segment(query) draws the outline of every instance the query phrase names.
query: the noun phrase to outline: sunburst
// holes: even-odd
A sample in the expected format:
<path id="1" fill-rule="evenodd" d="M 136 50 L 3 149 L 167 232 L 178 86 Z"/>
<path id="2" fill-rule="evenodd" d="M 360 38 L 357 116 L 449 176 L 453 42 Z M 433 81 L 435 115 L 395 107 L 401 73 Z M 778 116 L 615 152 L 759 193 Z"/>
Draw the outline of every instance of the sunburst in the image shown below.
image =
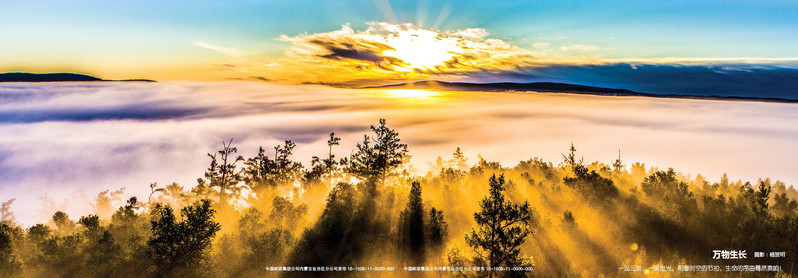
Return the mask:
<path id="1" fill-rule="evenodd" d="M 455 56 L 455 51 L 459 48 L 453 40 L 440 39 L 438 33 L 430 30 L 420 29 L 411 29 L 407 30 L 400 30 L 386 38 L 385 44 L 393 48 L 382 52 L 382 56 L 388 56 L 400 59 L 406 63 L 406 65 L 395 66 L 397 70 L 410 71 L 419 69 L 424 70 L 432 70 L 450 60 Z"/>

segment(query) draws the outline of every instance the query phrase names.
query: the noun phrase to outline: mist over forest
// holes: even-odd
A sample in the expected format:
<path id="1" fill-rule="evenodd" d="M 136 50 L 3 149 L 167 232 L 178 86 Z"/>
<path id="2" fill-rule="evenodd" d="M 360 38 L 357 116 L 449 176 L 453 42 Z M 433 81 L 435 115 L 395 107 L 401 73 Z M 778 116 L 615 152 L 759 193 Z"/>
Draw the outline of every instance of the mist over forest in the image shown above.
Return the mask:
<path id="1" fill-rule="evenodd" d="M 798 111 L 792 103 L 773 103 L 576 95 L 551 93 L 465 92 L 372 89 L 358 90 L 309 85 L 284 85 L 272 83 L 231 81 L 227 82 L 164 82 L 26 83 L 5 83 L 0 86 L 0 174 L 0 199 L 17 199 L 13 207 L 18 222 L 26 227 L 48 221 L 54 212 L 61 210 L 72 215 L 85 215 L 94 212 L 90 202 L 100 191 L 124 189 L 124 195 L 144 198 L 150 193 L 147 185 L 154 182 L 164 185 L 174 182 L 188 186 L 205 173 L 205 154 L 218 148 L 221 141 L 233 138 L 241 156 L 256 156 L 259 146 L 277 146 L 287 139 L 297 143 L 294 153 L 295 160 L 310 166 L 312 156 L 328 151 L 325 136 L 334 131 L 341 139 L 341 147 L 332 150 L 339 157 L 349 156 L 371 124 L 383 117 L 402 134 L 403 140 L 411 150 L 410 173 L 423 176 L 430 169 L 429 163 L 459 147 L 472 164 L 479 161 L 479 156 L 508 168 L 533 156 L 555 163 L 573 142 L 587 161 L 611 161 L 621 151 L 625 160 L 645 162 L 649 167 L 673 168 L 692 178 L 699 174 L 716 183 L 726 172 L 730 180 L 754 181 L 764 177 L 796 185 L 798 174 L 794 171 L 793 154 L 798 153 L 796 144 Z M 122 199 L 113 206 L 124 205 Z"/>
<path id="2" fill-rule="evenodd" d="M 0 264 L 0 277 L 688 277 L 798 277 L 798 77 L 798 1 L 459 1 L 335 0 L 296 1 L 103 1 L 58 1 L 0 1 Z"/>
<path id="3" fill-rule="evenodd" d="M 293 151 L 298 144 L 288 140 L 276 146 L 262 146 L 254 157 L 240 157 L 233 138 L 220 143 L 218 151 L 207 154 L 204 175 L 191 184 L 150 184 L 147 198 L 126 197 L 122 191 L 103 190 L 91 203 L 94 211 L 86 215 L 70 215 L 58 210 L 49 221 L 25 227 L 18 224 L 12 211 L 14 200 L 5 201 L 0 208 L 0 276 L 93 277 L 165 277 L 208 276 L 217 277 L 304 276 L 312 273 L 305 271 L 279 271 L 281 267 L 327 267 L 313 273 L 335 276 L 380 275 L 380 271 L 391 271 L 391 275 L 415 275 L 414 267 L 429 267 L 428 275 L 461 276 L 625 276 L 642 274 L 622 271 L 624 266 L 657 267 L 691 265 L 728 265 L 738 262 L 713 259 L 713 250 L 747 250 L 749 255 L 744 264 L 778 265 L 781 273 L 795 274 L 795 247 L 798 240 L 798 192 L 782 182 L 766 179 L 753 182 L 733 181 L 725 177 L 714 183 L 701 176 L 689 177 L 673 169 L 647 168 L 644 163 L 625 161 L 621 155 L 609 163 L 584 161 L 576 145 L 562 151 L 562 160 L 553 162 L 533 157 L 511 166 L 488 160 L 469 161 L 459 147 L 433 161 L 426 176 L 409 174 L 410 151 L 398 132 L 381 118 L 354 148 L 351 156 L 337 157 L 332 150 L 343 147 L 334 132 L 327 139 L 328 152 L 313 156 L 308 166 L 296 161 Z M 754 252 L 785 251 L 784 257 L 753 258 Z M 371 267 L 364 271 L 342 270 L 337 267 Z M 123 206 L 111 205 L 124 200 Z"/>

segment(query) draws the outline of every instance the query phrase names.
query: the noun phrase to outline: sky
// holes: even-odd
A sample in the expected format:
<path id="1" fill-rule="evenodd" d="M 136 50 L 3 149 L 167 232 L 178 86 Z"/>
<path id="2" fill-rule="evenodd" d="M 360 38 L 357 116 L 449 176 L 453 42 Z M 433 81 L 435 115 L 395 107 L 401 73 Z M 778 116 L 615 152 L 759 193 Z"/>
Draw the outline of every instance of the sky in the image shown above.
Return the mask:
<path id="1" fill-rule="evenodd" d="M 274 81 L 355 84 L 381 83 L 411 79 L 493 81 L 497 80 L 544 81 L 534 70 L 551 65 L 635 65 L 639 64 L 696 65 L 734 65 L 738 71 L 775 67 L 779 76 L 784 69 L 793 77 L 798 59 L 798 1 L 428 1 L 355 0 L 351 1 L 44 1 L 3 1 L 0 5 L 0 71 L 53 72 L 78 72 L 108 79 L 205 80 L 254 79 Z M 572 77 L 571 82 L 614 85 L 619 83 Z M 425 61 L 409 61 L 425 52 L 434 56 Z M 431 36 L 425 41 L 406 39 L 418 34 Z M 570 73 L 546 77 L 551 80 L 562 79 Z"/>

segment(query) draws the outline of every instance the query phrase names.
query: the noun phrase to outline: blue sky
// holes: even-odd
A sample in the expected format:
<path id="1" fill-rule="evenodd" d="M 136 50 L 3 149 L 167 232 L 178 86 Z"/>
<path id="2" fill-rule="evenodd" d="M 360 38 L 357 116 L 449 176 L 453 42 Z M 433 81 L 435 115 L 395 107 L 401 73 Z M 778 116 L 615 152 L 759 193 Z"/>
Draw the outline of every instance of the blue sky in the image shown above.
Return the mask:
<path id="1" fill-rule="evenodd" d="M 617 1 L 366 1 L 5 1 L 0 4 L 0 37 L 4 38 L 0 48 L 0 71 L 76 71 L 99 75 L 106 78 L 201 79 L 222 79 L 226 75 L 217 73 L 214 65 L 279 59 L 292 43 L 278 40 L 281 35 L 293 36 L 335 31 L 348 22 L 354 30 L 365 30 L 367 22 L 412 23 L 421 28 L 448 31 L 480 27 L 489 33 L 488 38 L 499 39 L 522 49 L 550 53 L 559 58 L 589 56 L 604 59 L 696 58 L 798 58 L 798 1 L 665 1 L 661 2 Z M 234 59 L 208 49 L 197 46 L 196 42 L 244 50 L 253 55 Z"/>

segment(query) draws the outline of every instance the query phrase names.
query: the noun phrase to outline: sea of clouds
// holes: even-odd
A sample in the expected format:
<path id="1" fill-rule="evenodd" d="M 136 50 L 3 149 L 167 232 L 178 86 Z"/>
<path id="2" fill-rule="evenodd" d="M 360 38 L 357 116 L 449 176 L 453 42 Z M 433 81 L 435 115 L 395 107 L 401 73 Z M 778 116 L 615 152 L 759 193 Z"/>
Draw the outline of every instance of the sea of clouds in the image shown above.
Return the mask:
<path id="1" fill-rule="evenodd" d="M 126 195 L 147 199 L 151 182 L 163 185 L 176 181 L 190 189 L 202 175 L 209 162 L 208 153 L 219 149 L 223 140 L 234 138 L 233 144 L 244 157 L 253 156 L 262 145 L 272 157 L 272 147 L 289 139 L 298 144 L 293 158 L 308 166 L 312 155 L 324 156 L 327 152 L 326 141 L 332 131 L 344 139 L 333 151 L 340 157 L 348 155 L 379 118 L 385 118 L 409 146 L 412 164 L 422 175 L 438 156 L 449 157 L 456 147 L 461 147 L 473 164 L 480 156 L 509 166 L 532 157 L 539 157 L 557 164 L 572 142 L 585 160 L 609 163 L 617 157 L 619 149 L 626 165 L 639 160 L 650 167 L 669 168 L 693 175 L 700 174 L 716 182 L 724 172 L 733 180 L 753 181 L 767 177 L 791 184 L 798 182 L 798 143 L 798 104 L 781 103 L 600 96 L 545 93 L 444 92 L 343 89 L 312 85 L 282 85 L 270 83 L 229 81 L 225 82 L 160 82 L 56 83 L 40 84 L 8 83 L 0 85 L 0 201 L 16 199 L 12 207 L 18 222 L 27 225 L 46 221 L 56 209 L 65 209 L 73 219 L 92 212 L 90 203 L 101 191 L 126 187 Z"/>

